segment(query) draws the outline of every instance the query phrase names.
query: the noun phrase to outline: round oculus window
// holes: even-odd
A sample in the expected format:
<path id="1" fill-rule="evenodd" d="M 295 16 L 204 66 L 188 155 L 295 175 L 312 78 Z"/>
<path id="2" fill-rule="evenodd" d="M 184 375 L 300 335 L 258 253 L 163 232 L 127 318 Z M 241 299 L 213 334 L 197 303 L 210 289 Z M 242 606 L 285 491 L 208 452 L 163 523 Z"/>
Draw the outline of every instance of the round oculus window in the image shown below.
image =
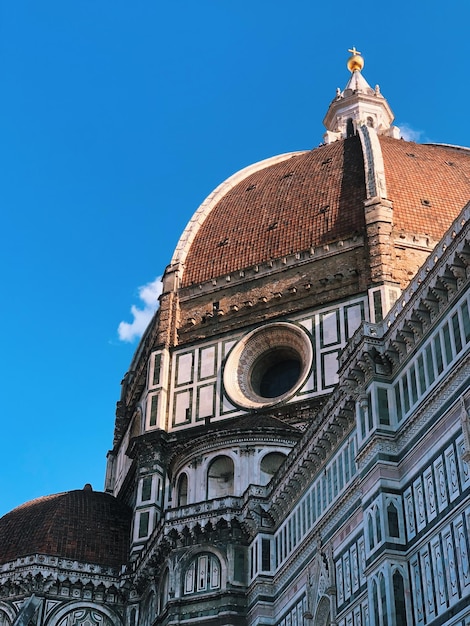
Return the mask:
<path id="1" fill-rule="evenodd" d="M 224 384 L 226 393 L 235 404 L 244 408 L 253 409 L 272 406 L 288 399 L 294 395 L 305 381 L 311 368 L 313 355 L 311 342 L 306 332 L 298 326 L 285 322 L 278 322 L 254 330 L 237 343 L 228 356 L 224 371 Z"/>

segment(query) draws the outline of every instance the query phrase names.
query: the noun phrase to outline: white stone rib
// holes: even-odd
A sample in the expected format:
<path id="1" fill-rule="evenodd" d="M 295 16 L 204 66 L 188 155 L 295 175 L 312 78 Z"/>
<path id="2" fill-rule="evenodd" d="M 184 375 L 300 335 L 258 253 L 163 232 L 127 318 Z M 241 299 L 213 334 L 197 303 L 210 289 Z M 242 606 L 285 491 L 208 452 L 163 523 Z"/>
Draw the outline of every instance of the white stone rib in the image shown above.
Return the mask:
<path id="1" fill-rule="evenodd" d="M 387 192 L 383 156 L 377 133 L 375 129 L 362 124 L 358 129 L 363 152 L 365 175 L 367 199 L 376 198 L 387 198 Z"/>

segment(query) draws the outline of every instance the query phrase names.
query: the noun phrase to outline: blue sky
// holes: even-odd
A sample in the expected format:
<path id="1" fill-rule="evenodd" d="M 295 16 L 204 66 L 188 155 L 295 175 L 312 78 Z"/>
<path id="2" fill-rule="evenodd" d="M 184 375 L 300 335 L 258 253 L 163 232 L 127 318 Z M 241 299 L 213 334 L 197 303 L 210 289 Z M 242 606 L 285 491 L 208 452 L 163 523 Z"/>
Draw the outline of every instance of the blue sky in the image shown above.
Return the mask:
<path id="1" fill-rule="evenodd" d="M 343 88 L 348 79 L 347 49 L 355 45 L 365 56 L 364 76 L 372 86 L 379 83 L 396 116 L 396 125 L 406 126 L 417 140 L 470 146 L 468 59 L 470 10 L 468 1 L 397 3 L 317 3 L 310 0 L 212 0 L 160 2 L 156 0 L 5 0 L 0 5 L 0 273 L 3 303 L 0 309 L 1 416 L 0 515 L 37 496 L 83 487 L 89 481 L 97 491 L 103 488 L 106 453 L 112 444 L 115 403 L 119 398 L 120 384 L 137 344 L 133 337 L 134 317 L 152 303 L 152 283 L 161 275 L 189 218 L 212 189 L 239 168 L 276 154 L 315 147 L 322 141 L 324 115 L 337 87 Z"/>

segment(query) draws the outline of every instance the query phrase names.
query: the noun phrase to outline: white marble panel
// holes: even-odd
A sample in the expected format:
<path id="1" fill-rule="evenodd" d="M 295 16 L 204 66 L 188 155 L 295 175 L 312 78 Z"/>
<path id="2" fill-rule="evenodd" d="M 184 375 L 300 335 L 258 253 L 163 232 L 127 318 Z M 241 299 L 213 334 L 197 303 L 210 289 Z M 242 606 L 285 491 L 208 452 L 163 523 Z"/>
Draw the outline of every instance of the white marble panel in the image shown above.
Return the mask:
<path id="1" fill-rule="evenodd" d="M 191 382 L 193 377 L 193 360 L 194 356 L 192 351 L 191 353 L 186 353 L 177 355 L 177 379 L 176 384 L 179 385 L 185 384 Z"/>

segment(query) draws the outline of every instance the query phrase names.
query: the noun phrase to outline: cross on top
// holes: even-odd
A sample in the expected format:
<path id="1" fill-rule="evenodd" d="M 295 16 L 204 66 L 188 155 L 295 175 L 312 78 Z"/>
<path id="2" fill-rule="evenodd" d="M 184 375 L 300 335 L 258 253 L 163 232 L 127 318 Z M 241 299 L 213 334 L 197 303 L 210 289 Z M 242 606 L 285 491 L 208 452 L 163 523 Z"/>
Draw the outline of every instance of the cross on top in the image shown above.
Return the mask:
<path id="1" fill-rule="evenodd" d="M 348 52 L 352 53 L 354 55 L 361 55 L 361 52 L 357 51 L 354 45 L 352 48 L 353 49 L 348 49 Z"/>

